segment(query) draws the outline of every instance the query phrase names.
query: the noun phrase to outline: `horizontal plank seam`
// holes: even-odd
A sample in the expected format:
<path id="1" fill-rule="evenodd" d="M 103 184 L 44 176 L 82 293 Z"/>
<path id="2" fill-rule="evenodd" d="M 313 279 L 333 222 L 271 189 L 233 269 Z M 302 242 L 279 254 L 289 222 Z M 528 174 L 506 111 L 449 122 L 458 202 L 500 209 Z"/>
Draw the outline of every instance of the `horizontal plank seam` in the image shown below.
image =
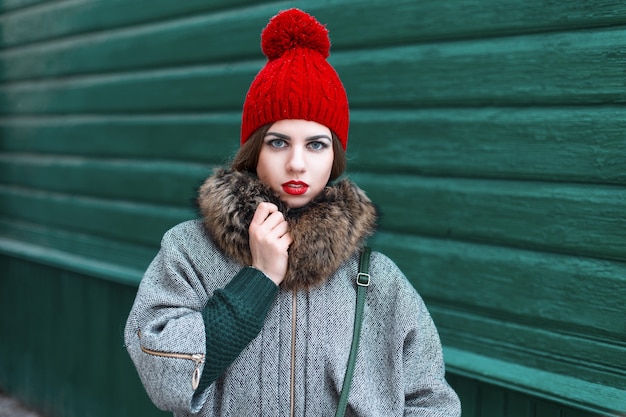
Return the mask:
<path id="1" fill-rule="evenodd" d="M 570 26 L 555 27 L 551 29 L 542 26 L 515 27 L 516 30 L 507 27 L 494 29 L 481 27 L 474 32 L 462 32 L 456 33 L 452 32 L 449 36 L 441 35 L 437 37 L 423 37 L 403 38 L 403 42 L 392 42 L 392 41 L 376 43 L 373 48 L 369 42 L 366 47 L 356 43 L 337 44 L 333 43 L 333 52 L 369 52 L 381 49 L 399 47 L 438 45 L 444 45 L 450 43 L 478 41 L 485 41 L 499 39 L 506 39 L 527 36 L 562 34 L 573 34 L 590 31 L 624 27 L 624 22 L 611 22 L 587 25 L 577 22 Z"/>
<path id="2" fill-rule="evenodd" d="M 395 228 L 391 228 L 379 226 L 377 233 L 379 234 L 396 235 L 405 237 L 431 239 L 446 242 L 452 241 L 462 243 L 505 249 L 518 250 L 526 252 L 564 256 L 581 259 L 616 262 L 625 262 L 626 258 L 613 257 L 607 256 L 600 256 L 563 251 L 559 251 L 547 246 L 527 245 L 514 245 L 509 242 L 506 243 L 498 241 L 475 239 L 462 238 L 458 236 L 451 238 L 449 236 L 434 234 L 422 233 L 406 233 L 405 229 Z"/>
<path id="3" fill-rule="evenodd" d="M 137 286 L 143 274 L 143 271 L 129 267 L 125 267 L 112 263 L 100 261 L 45 247 L 11 239 L 0 237 L 0 253 L 16 258 L 70 271 L 89 276 L 131 286 Z"/>
<path id="4" fill-rule="evenodd" d="M 189 208 L 188 205 L 169 205 L 149 203 L 145 203 L 128 200 L 110 199 L 95 197 L 84 195 L 69 194 L 42 189 L 26 187 L 0 183 L 0 193 L 6 191 L 20 195 L 27 195 L 39 197 L 46 197 L 52 200 L 80 201 L 88 204 L 114 207 L 118 209 L 125 209 L 131 211 L 153 211 L 168 212 L 186 214 Z"/>
<path id="5" fill-rule="evenodd" d="M 623 27 L 623 22 L 606 21 L 601 18 L 597 20 L 577 21 L 559 26 L 552 24 L 529 25 L 524 27 L 514 25 L 490 28 L 479 27 L 473 31 L 459 32 L 450 31 L 448 35 L 444 34 L 429 37 L 423 35 L 412 37 L 404 37 L 400 42 L 388 41 L 382 42 L 367 46 L 356 43 L 341 43 L 341 41 L 332 44 L 334 53 L 345 52 L 369 51 L 393 47 L 453 43 L 461 41 L 480 41 L 530 36 L 575 33 L 597 29 L 598 30 Z M 47 49 L 63 43 L 88 42 L 94 39 L 107 38 L 114 36 L 127 36 L 137 32 L 168 26 L 179 27 L 186 23 L 193 24 L 197 21 L 203 21 L 215 14 L 227 13 L 233 11 L 240 13 L 245 9 L 260 8 L 253 3 L 249 6 L 205 8 L 201 8 L 200 16 L 198 10 L 186 13 L 178 13 L 157 18 L 140 19 L 123 24 L 117 24 L 93 30 L 88 29 L 64 34 L 29 42 L 12 44 L 1 51 L 12 52 L 17 50 L 40 48 Z M 0 14 L 5 19 L 10 19 L 12 12 Z M 52 8 L 45 4 L 31 7 Z M 284 3 L 286 7 L 289 2 L 277 2 L 278 5 Z M 19 13 L 23 13 L 27 8 L 19 9 Z M 268 4 L 259 7 L 267 8 Z"/>
<path id="6" fill-rule="evenodd" d="M 200 163 L 192 161 L 160 158 L 159 159 L 151 158 L 142 159 L 131 157 L 111 157 L 88 154 L 84 155 L 78 154 L 56 153 L 47 152 L 43 153 L 35 152 L 8 152 L 0 151 L 0 164 L 16 166 L 31 166 L 47 168 L 75 168 L 79 169 L 92 167 L 112 169 L 116 168 L 123 169 L 130 168 L 131 171 L 165 173 L 172 171 L 179 172 L 205 172 L 209 175 L 212 168 L 211 164 Z"/>
<path id="7" fill-rule="evenodd" d="M 67 87 L 71 84 L 72 88 L 83 85 L 89 86 L 101 84 L 108 81 L 148 81 L 152 79 L 169 78 L 188 79 L 194 75 L 205 75 L 212 73 L 223 76 L 223 68 L 228 65 L 228 74 L 240 73 L 246 75 L 250 74 L 250 81 L 266 61 L 258 57 L 249 59 L 220 61 L 208 63 L 184 64 L 169 66 L 144 67 L 130 70 L 79 73 L 50 77 L 25 78 L 7 82 L 4 78 L 0 78 L 0 90 L 6 91 L 36 89 L 55 87 Z M 3 59 L 0 55 L 0 64 Z"/>
<path id="8" fill-rule="evenodd" d="M 137 67 L 130 70 L 100 72 L 94 73 L 90 72 L 67 75 L 55 76 L 54 80 L 75 80 L 81 77 L 91 77 L 102 76 L 102 74 L 124 74 L 157 72 L 164 71 L 165 68 L 171 71 L 182 68 L 189 69 L 200 67 L 206 67 L 207 59 L 205 58 L 189 63 L 174 65 L 167 67 L 150 65 L 145 67 Z M 229 67 L 239 65 L 248 65 L 253 62 L 257 70 L 266 62 L 260 51 L 256 52 L 251 51 L 238 56 L 228 56 L 226 60 L 216 60 L 210 63 L 211 66 L 218 66 L 229 65 Z M 364 50 L 335 50 L 330 62 L 335 64 L 340 72 L 343 65 L 348 63 L 351 59 L 348 55 L 352 55 L 366 51 Z M 387 49 L 397 49 L 418 48 L 426 45 L 416 44 L 409 44 L 397 46 L 384 46 L 366 49 L 369 53 L 388 52 Z M 11 55 L 15 54 L 15 50 L 0 50 L 0 61 L 6 59 L 11 59 Z M 45 80 L 45 77 L 18 79 L 15 83 L 21 83 L 32 82 L 35 80 Z M 471 43 L 471 39 L 470 41 L 463 39 L 452 42 L 446 42 L 446 44 L 459 43 Z M 558 32 L 554 35 L 571 35 L 577 32 Z M 548 41 L 544 40 L 536 47 L 539 48 Z M 481 43 L 489 42 L 489 39 L 480 39 Z M 604 31 L 614 30 L 609 27 L 601 29 Z M 525 35 L 531 37 L 538 37 L 537 34 Z M 48 49 L 50 45 L 43 45 Z M 84 37 L 78 37 L 83 41 Z M 497 38 L 505 40 L 507 38 Z M 399 54 L 403 51 L 397 51 Z M 253 75 L 257 72 L 254 70 Z M 438 45 L 442 45 L 439 41 Z"/>
<path id="9" fill-rule="evenodd" d="M 404 235 L 422 238 L 435 239 L 480 245 L 487 245 L 499 248 L 518 250 L 529 252 L 541 253 L 557 255 L 568 256 L 575 258 L 582 258 L 594 260 L 624 262 L 626 258 L 622 258 L 615 256 L 603 256 L 564 250 L 548 246 L 537 246 L 537 244 L 514 244 L 510 241 L 498 241 L 483 239 L 473 239 L 465 237 L 456 236 L 452 238 L 442 235 L 422 233 L 418 234 L 406 234 Z M 378 232 L 384 232 L 390 234 L 402 234 L 402 229 L 386 228 L 380 227 Z"/>
<path id="10" fill-rule="evenodd" d="M 73 126 L 78 123 L 82 123 L 86 124 L 95 123 L 128 122 L 129 126 L 133 126 L 133 122 L 148 122 L 162 124 L 169 122 L 187 121 L 192 122 L 205 121 L 213 123 L 226 121 L 230 124 L 237 125 L 241 123 L 241 109 L 230 111 L 223 110 L 212 112 L 202 112 L 168 113 L 161 112 L 141 113 L 96 113 L 74 114 L 30 114 L 24 113 L 0 116 L 0 125 L 11 127 L 22 123 L 27 127 L 45 125 L 45 123 L 53 123 L 53 126 L 63 125 L 67 123 Z"/>
<path id="11" fill-rule="evenodd" d="M 8 16 L 12 14 L 21 13 L 25 11 L 29 11 L 33 10 L 46 8 L 50 7 L 48 3 L 44 0 L 39 0 L 34 3 L 30 4 L 22 5 L 24 4 L 19 4 L 16 6 L 7 6 L 0 1 L 0 16 L 4 17 L 6 15 Z"/>
<path id="12" fill-rule="evenodd" d="M 504 311 L 497 308 L 490 308 L 483 306 L 479 306 L 456 299 L 452 304 L 449 299 L 445 299 L 440 297 L 423 296 L 432 311 L 435 312 L 442 310 L 443 314 L 451 318 L 459 316 L 469 320 L 470 316 L 475 321 L 486 322 L 492 325 L 497 325 L 501 323 L 508 323 L 515 327 L 523 329 L 532 329 L 538 332 L 552 334 L 563 337 L 582 340 L 594 343 L 618 348 L 626 350 L 626 341 L 621 338 L 623 334 L 608 335 L 604 337 L 586 334 L 584 328 L 568 326 L 566 329 L 562 321 L 542 317 L 528 316 Z M 537 328 L 537 322 L 538 318 L 541 322 L 541 328 Z"/>
<path id="13" fill-rule="evenodd" d="M 626 397 L 623 390 L 618 389 L 538 369 L 503 361 L 444 345 L 444 355 L 447 371 L 453 374 L 457 374 L 561 403 L 608 416 L 613 416 L 615 412 L 626 410 Z M 603 397 L 599 405 L 599 396 Z"/>
<path id="14" fill-rule="evenodd" d="M 1 52 L 13 52 L 20 49 L 48 49 L 58 44 L 87 42 L 94 39 L 102 38 L 106 39 L 119 34 L 120 32 L 124 34 L 149 30 L 155 27 L 164 26 L 181 27 L 181 21 L 202 21 L 213 15 L 234 11 L 240 12 L 248 8 L 258 7 L 257 3 L 250 1 L 249 5 L 230 7 L 226 2 L 219 7 L 207 6 L 208 2 L 198 9 L 184 13 L 174 13 L 155 18 L 143 18 L 96 29 L 81 30 L 27 42 L 10 44 L 7 48 L 0 48 Z M 51 5 L 47 3 L 12 10 L 8 13 L 0 12 L 0 17 L 6 20 L 10 19 L 12 14 L 30 12 L 35 8 L 56 8 L 56 4 Z"/>
<path id="15" fill-rule="evenodd" d="M 455 340 L 471 341 L 485 348 L 485 350 L 497 351 L 496 349 L 508 352 L 517 356 L 528 357 L 534 360 L 538 359 L 550 363 L 567 365 L 571 367 L 582 368 L 613 376 L 623 381 L 626 376 L 626 370 L 617 368 L 613 366 L 597 362 L 597 361 L 592 362 L 587 359 L 583 365 L 580 358 L 564 355 L 560 355 L 544 350 L 535 348 L 531 348 L 518 344 L 512 344 L 482 336 L 477 336 L 472 333 L 459 332 L 456 328 L 450 330 L 455 333 Z M 587 341 L 592 340 L 583 336 L 577 338 Z M 441 328 L 441 333 L 445 336 L 445 329 Z M 512 324 L 517 325 L 516 323 L 505 323 L 508 325 Z M 533 329 L 537 331 L 543 331 L 540 329 Z"/>
<path id="16" fill-rule="evenodd" d="M 494 175 L 490 176 L 482 175 L 477 175 L 471 172 L 463 172 L 462 175 L 439 172 L 433 173 L 423 172 L 423 169 L 415 168 L 415 171 L 411 172 L 404 171 L 401 173 L 384 169 L 378 169 L 374 167 L 368 167 L 368 170 L 350 169 L 349 174 L 360 175 L 372 175 L 405 176 L 413 178 L 444 180 L 460 180 L 465 181 L 509 183 L 533 185 L 552 185 L 566 187 L 574 187 L 578 186 L 584 188 L 591 186 L 600 186 L 609 188 L 613 188 L 616 192 L 623 192 L 626 188 L 626 183 L 619 181 L 614 181 L 604 180 L 600 181 L 584 180 L 572 180 L 571 176 L 565 182 L 566 174 L 559 178 L 543 177 L 539 178 L 520 171 L 519 176 L 513 177 L 501 175 Z"/>

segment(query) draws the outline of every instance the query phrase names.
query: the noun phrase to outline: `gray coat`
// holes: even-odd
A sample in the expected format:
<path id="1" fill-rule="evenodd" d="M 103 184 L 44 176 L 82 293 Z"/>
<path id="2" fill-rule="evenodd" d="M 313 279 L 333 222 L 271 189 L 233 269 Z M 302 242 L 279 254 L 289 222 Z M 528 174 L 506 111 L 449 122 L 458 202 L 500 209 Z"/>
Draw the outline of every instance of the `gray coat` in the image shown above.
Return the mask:
<path id="1" fill-rule="evenodd" d="M 264 311 L 260 329 L 215 382 L 201 390 L 196 390 L 198 377 L 206 364 L 215 359 L 214 352 L 206 352 L 206 333 L 203 310 L 214 293 L 230 284 L 245 265 L 229 256 L 204 221 L 194 220 L 177 225 L 164 236 L 161 249 L 144 276 L 126 326 L 125 339 L 127 348 L 149 396 L 159 408 L 171 411 L 177 416 L 290 416 L 291 407 L 295 416 L 334 416 L 342 385 L 351 343 L 356 295 L 354 280 L 358 267 L 359 243 L 348 247 L 341 264 L 322 282 L 303 288 L 278 289 L 265 277 L 259 276 L 237 285 L 240 298 L 253 311 Z M 373 252 L 370 266 L 371 284 L 368 290 L 360 346 L 346 416 L 407 416 L 460 417 L 460 404 L 457 396 L 444 379 L 444 367 L 439 337 L 423 301 L 395 264 L 383 254 Z"/>

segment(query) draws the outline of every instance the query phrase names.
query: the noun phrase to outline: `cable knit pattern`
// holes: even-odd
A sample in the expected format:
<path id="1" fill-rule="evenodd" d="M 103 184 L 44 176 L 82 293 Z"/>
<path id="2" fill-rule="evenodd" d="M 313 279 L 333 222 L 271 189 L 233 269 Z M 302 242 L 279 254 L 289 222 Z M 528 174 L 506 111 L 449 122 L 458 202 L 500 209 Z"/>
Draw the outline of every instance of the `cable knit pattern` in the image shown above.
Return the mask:
<path id="1" fill-rule="evenodd" d="M 268 57 L 268 61 L 255 77 L 249 88 L 243 106 L 241 130 L 241 144 L 245 143 L 255 130 L 266 124 L 285 119 L 301 119 L 314 121 L 328 127 L 338 136 L 345 151 L 347 147 L 349 127 L 349 105 L 345 89 L 337 73 L 327 60 L 330 52 L 330 42 L 328 30 L 312 16 L 298 9 L 290 9 L 281 12 L 274 16 L 262 32 L 261 43 L 264 54 Z"/>

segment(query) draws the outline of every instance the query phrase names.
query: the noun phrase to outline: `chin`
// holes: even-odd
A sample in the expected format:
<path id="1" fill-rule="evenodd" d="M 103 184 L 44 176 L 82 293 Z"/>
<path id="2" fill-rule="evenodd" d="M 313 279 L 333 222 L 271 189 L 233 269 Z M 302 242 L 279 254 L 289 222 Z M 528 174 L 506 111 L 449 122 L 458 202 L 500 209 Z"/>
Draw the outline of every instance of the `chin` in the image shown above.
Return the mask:
<path id="1" fill-rule="evenodd" d="M 288 196 L 290 197 L 283 199 L 283 201 L 287 207 L 291 209 L 295 209 L 303 207 L 307 205 L 311 200 L 308 198 L 296 198 L 292 196 Z"/>

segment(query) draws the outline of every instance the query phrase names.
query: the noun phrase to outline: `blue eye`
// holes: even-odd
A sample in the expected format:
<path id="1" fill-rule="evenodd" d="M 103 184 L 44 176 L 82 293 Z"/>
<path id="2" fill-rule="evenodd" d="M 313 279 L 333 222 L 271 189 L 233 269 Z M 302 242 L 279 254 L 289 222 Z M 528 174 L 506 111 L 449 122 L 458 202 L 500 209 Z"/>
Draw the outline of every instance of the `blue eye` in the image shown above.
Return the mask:
<path id="1" fill-rule="evenodd" d="M 285 140 L 276 138 L 274 139 L 268 140 L 266 143 L 270 146 L 274 148 L 283 148 L 287 146 L 287 144 Z"/>
<path id="2" fill-rule="evenodd" d="M 309 148 L 315 151 L 320 151 L 328 147 L 329 146 L 326 142 L 318 141 L 313 141 L 308 144 L 308 146 Z"/>

